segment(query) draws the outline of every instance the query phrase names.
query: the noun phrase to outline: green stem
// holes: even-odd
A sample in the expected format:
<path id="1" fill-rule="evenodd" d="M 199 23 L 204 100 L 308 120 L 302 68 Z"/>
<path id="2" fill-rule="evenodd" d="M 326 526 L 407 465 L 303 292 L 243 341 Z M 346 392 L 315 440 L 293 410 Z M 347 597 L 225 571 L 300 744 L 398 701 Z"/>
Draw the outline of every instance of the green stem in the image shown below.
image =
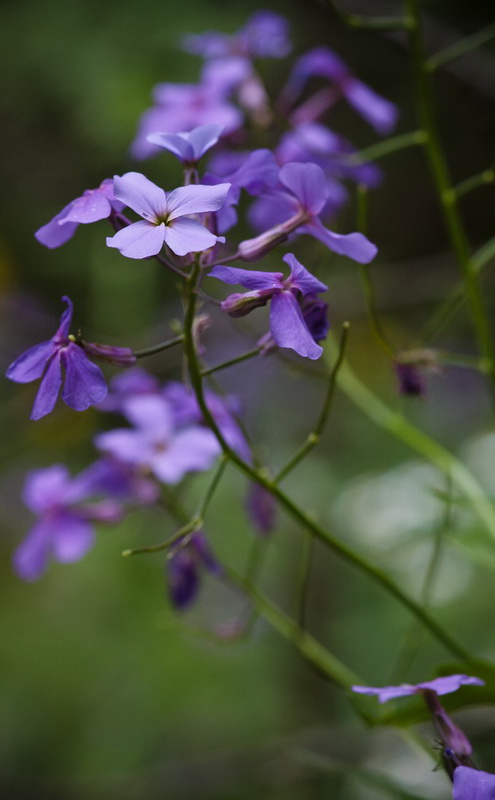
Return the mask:
<path id="1" fill-rule="evenodd" d="M 299 625 L 303 631 L 306 627 L 306 616 L 311 573 L 314 551 L 314 539 L 312 535 L 306 532 L 303 537 L 302 546 L 302 551 L 297 594 L 298 601 L 297 606 L 297 618 Z"/>
<path id="2" fill-rule="evenodd" d="M 495 182 L 495 171 L 493 168 L 489 168 L 480 173 L 472 176 L 457 184 L 454 188 L 457 198 L 464 196 L 467 193 L 481 186 Z"/>
<path id="3" fill-rule="evenodd" d="M 427 137 L 423 130 L 418 130 L 390 138 L 353 153 L 346 157 L 345 162 L 357 165 L 367 161 L 374 161 L 393 153 L 410 147 L 424 144 Z"/>
<path id="4" fill-rule="evenodd" d="M 425 147 L 444 218 L 447 232 L 461 272 L 470 309 L 474 329 L 480 350 L 483 355 L 490 364 L 489 377 L 495 390 L 495 362 L 491 330 L 476 272 L 470 254 L 470 248 L 459 211 L 456 194 L 452 186 L 445 158 L 438 133 L 431 88 L 423 47 L 418 0 L 405 0 L 408 14 L 412 22 L 409 34 L 417 96 L 417 107 L 421 127 L 426 133 Z"/>
<path id="5" fill-rule="evenodd" d="M 132 351 L 134 355 L 137 359 L 146 357 L 165 351 L 174 347 L 180 344 L 185 340 L 183 334 L 161 343 L 139 350 Z"/>
<path id="6" fill-rule="evenodd" d="M 232 366 L 252 358 L 260 354 L 260 348 L 255 348 L 249 351 L 248 351 L 241 355 L 216 365 L 202 369 L 200 374 L 204 377 Z"/>
<path id="7" fill-rule="evenodd" d="M 425 67 L 428 71 L 432 72 L 442 66 L 455 60 L 495 38 L 495 24 L 493 24 L 455 43 L 427 59 L 425 63 Z"/>
<path id="8" fill-rule="evenodd" d="M 351 27 L 355 28 L 384 31 L 407 30 L 410 26 L 410 21 L 408 16 L 383 16 L 369 17 L 344 11 L 336 0 L 327 0 L 327 2 L 335 11 L 342 20 Z"/>

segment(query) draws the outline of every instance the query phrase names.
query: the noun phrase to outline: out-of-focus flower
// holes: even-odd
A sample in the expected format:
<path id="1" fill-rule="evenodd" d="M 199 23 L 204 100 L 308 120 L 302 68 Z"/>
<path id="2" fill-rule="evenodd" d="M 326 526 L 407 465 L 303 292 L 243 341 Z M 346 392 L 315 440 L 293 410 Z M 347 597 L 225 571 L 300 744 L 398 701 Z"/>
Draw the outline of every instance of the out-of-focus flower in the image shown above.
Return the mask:
<path id="1" fill-rule="evenodd" d="M 62 245 L 72 238 L 79 224 L 87 224 L 107 218 L 123 210 L 124 204 L 115 198 L 113 191 L 113 179 L 106 179 L 95 189 L 85 191 L 82 196 L 72 201 L 48 223 L 36 231 L 35 236 L 37 240 L 48 248 L 53 249 Z"/>
<path id="2" fill-rule="evenodd" d="M 14 569 L 23 580 L 32 581 L 40 577 L 45 570 L 50 557 L 62 563 L 73 562 L 81 559 L 91 547 L 94 540 L 93 522 L 98 521 L 110 523 L 122 519 L 121 505 L 109 500 L 88 504 L 82 503 L 93 493 L 84 474 L 72 478 L 64 465 L 55 465 L 48 468 L 34 471 L 28 475 L 24 489 L 24 503 L 40 518 L 14 553 Z"/>
<path id="3" fill-rule="evenodd" d="M 270 330 L 276 344 L 280 347 L 292 349 L 300 355 L 315 359 L 322 355 L 322 348 L 315 341 L 305 321 L 299 301 L 307 295 L 326 291 L 328 287 L 308 272 L 293 254 L 287 254 L 283 259 L 290 267 L 291 271 L 288 278 L 284 278 L 282 273 L 263 272 L 222 266 L 214 267 L 209 275 L 229 284 L 239 284 L 250 290 L 246 295 L 232 295 L 222 303 L 223 310 L 233 316 L 241 316 L 249 312 L 257 305 L 265 305 L 270 299 Z"/>
<path id="4" fill-rule="evenodd" d="M 453 800 L 495 800 L 495 775 L 489 773 L 464 766 L 460 766 L 455 769 L 453 779 Z"/>
<path id="5" fill-rule="evenodd" d="M 230 185 L 228 183 L 211 186 L 192 185 L 180 187 L 169 193 L 157 186 L 140 173 L 132 172 L 114 178 L 114 191 L 116 196 L 141 216 L 144 220 L 133 223 L 119 231 L 112 237 L 107 237 L 107 246 L 117 248 L 124 256 L 139 259 L 157 255 L 165 243 L 175 254 L 182 256 L 192 252 L 199 252 L 211 247 L 219 241 L 224 242 L 224 237 L 215 236 L 190 215 L 217 210 L 224 204 Z"/>
<path id="6" fill-rule="evenodd" d="M 209 429 L 196 425 L 177 429 L 171 407 L 164 397 L 152 395 L 134 396 L 124 402 L 122 410 L 127 419 L 133 424 L 134 428 L 112 430 L 97 436 L 96 443 L 99 449 L 126 463 L 148 469 L 161 481 L 166 484 L 176 484 L 189 472 L 203 471 L 209 469 L 220 452 L 220 448 L 214 435 Z"/>
<path id="7" fill-rule="evenodd" d="M 62 366 L 65 371 L 65 380 L 62 392 L 62 398 L 66 404 L 77 411 L 81 411 L 103 400 L 107 393 L 107 387 L 101 369 L 89 360 L 83 349 L 69 334 L 73 311 L 72 301 L 66 296 L 61 298 L 67 305 L 67 309 L 63 312 L 58 330 L 53 338 L 31 348 L 10 365 L 6 374 L 9 379 L 21 383 L 27 383 L 42 378 L 40 387 L 31 412 L 31 419 L 38 420 L 54 409 L 62 383 Z"/>
<path id="8" fill-rule="evenodd" d="M 448 676 L 440 677 L 429 681 L 413 685 L 409 684 L 405 684 L 380 688 L 361 686 L 353 686 L 352 690 L 357 693 L 377 696 L 380 703 L 383 703 L 395 698 L 429 692 L 433 692 L 439 696 L 457 691 L 462 685 L 476 685 L 480 686 L 484 685 L 484 681 L 476 677 L 469 676 L 462 674 L 455 674 Z"/>
<path id="9" fill-rule="evenodd" d="M 268 535 L 275 528 L 276 508 L 276 502 L 272 494 L 264 487 L 260 484 L 251 482 L 246 500 L 246 507 L 250 520 L 257 531 L 264 536 Z"/>
<path id="10" fill-rule="evenodd" d="M 125 401 L 129 398 L 135 395 L 158 394 L 160 390 L 160 384 L 156 377 L 152 375 L 140 367 L 134 367 L 113 377 L 110 383 L 108 394 L 98 406 L 99 410 L 108 411 L 120 412 Z"/>
<path id="11" fill-rule="evenodd" d="M 184 164 L 190 166 L 195 166 L 206 152 L 217 143 L 223 129 L 221 125 L 204 125 L 195 128 L 189 132 L 165 133 L 157 133 L 151 134 L 146 138 L 149 142 L 167 150 L 171 152 Z"/>
<path id="12" fill-rule="evenodd" d="M 208 59 L 222 58 L 233 55 L 241 55 L 249 58 L 264 57 L 283 58 L 290 52 L 291 48 L 289 37 L 289 24 L 286 18 L 269 10 L 261 10 L 254 13 L 245 25 L 233 35 L 229 35 L 214 31 L 207 31 L 201 34 L 187 36 L 184 40 L 184 48 L 187 52 L 198 55 Z"/>
<path id="13" fill-rule="evenodd" d="M 168 583 L 171 600 L 175 607 L 183 611 L 192 604 L 196 598 L 200 587 L 200 568 L 205 568 L 212 574 L 216 576 L 220 575 L 222 571 L 221 567 L 214 557 L 209 547 L 203 532 L 197 530 L 184 546 L 179 542 L 167 562 Z"/>

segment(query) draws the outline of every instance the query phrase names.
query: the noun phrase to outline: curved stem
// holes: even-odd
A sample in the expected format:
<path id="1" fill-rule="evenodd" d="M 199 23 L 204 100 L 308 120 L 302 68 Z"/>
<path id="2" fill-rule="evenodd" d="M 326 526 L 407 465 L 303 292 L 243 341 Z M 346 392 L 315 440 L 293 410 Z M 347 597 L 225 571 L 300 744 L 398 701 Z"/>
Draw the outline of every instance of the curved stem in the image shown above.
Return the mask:
<path id="1" fill-rule="evenodd" d="M 139 350 L 134 350 L 133 355 L 138 359 L 143 358 L 165 351 L 174 347 L 184 341 L 184 337 L 182 334 L 178 336 L 161 343 Z"/>

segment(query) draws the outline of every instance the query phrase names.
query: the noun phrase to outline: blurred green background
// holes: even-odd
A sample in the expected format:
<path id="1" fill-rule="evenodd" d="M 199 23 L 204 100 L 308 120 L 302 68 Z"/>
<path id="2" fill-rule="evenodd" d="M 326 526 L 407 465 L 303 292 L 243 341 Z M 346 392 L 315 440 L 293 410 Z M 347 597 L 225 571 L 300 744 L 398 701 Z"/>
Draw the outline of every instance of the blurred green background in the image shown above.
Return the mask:
<path id="1" fill-rule="evenodd" d="M 220 645 L 186 631 L 188 626 L 212 628 L 246 613 L 244 601 L 229 588 L 206 580 L 199 606 L 179 619 L 168 606 L 162 557 L 120 558 L 122 549 L 161 540 L 171 532 L 170 520 L 147 511 L 100 535 L 97 547 L 78 565 L 53 565 L 41 581 L 25 586 L 11 573 L 10 555 L 33 521 L 20 502 L 25 471 L 63 461 L 77 471 L 95 458 L 90 437 L 105 424 L 94 410 L 79 416 L 60 404 L 55 414 L 36 423 L 27 421 L 35 389 L 4 382 L 2 389 L 2 562 L 0 730 L 0 793 L 8 800 L 146 800 L 194 798 L 279 800 L 400 796 L 336 767 L 359 761 L 396 777 L 424 797 L 448 797 L 447 780 L 391 732 L 367 732 L 353 714 L 347 699 L 303 664 L 295 651 L 261 622 L 247 642 Z M 32 233 L 83 190 L 116 173 L 136 168 L 171 189 L 179 173 L 167 157 L 136 165 L 127 153 L 140 113 L 149 106 L 151 86 L 160 81 L 196 81 L 201 61 L 180 51 L 180 36 L 209 29 L 233 32 L 261 6 L 285 13 L 291 22 L 296 54 L 320 43 L 332 46 L 370 86 L 401 106 L 399 133 L 415 127 L 407 54 L 400 37 L 347 30 L 323 1 L 255 2 L 126 0 L 22 0 L 3 4 L 0 37 L 5 73 L 0 134 L 4 197 L 0 247 L 1 356 L 5 366 L 27 347 L 52 335 L 62 293 L 76 301 L 75 322 L 91 339 L 139 347 L 158 341 L 179 309 L 173 281 L 151 262 L 132 262 L 104 245 L 105 223 L 80 227 L 73 241 L 49 252 L 35 241 Z M 324 444 L 286 481 L 291 496 L 392 573 L 415 597 L 419 595 L 435 533 L 443 523 L 444 509 L 432 490 L 445 490 L 445 478 L 377 429 L 342 396 L 337 396 Z M 409 150 L 384 160 L 385 181 L 371 196 L 370 237 L 381 250 L 373 274 L 384 324 L 398 347 L 413 346 L 419 327 L 458 278 L 421 153 Z M 494 496 L 495 437 L 490 431 L 490 405 L 484 381 L 473 371 L 452 368 L 430 378 L 426 401 L 398 399 L 391 369 L 371 336 L 356 267 L 303 240 L 297 244 L 297 255 L 329 281 L 332 323 L 352 322 L 349 356 L 360 377 L 394 407 L 463 457 Z M 318 547 L 307 612 L 310 629 L 369 683 L 385 683 L 393 674 L 412 620 L 369 581 Z M 248 425 L 270 463 L 279 467 L 306 435 L 318 413 L 322 385 L 272 359 L 260 365 L 250 362 L 221 375 L 222 388 L 242 395 Z M 494 159 L 495 50 L 487 45 L 481 55 L 467 58 L 436 78 L 440 125 L 455 181 L 486 168 Z M 488 546 L 480 554 L 476 521 L 462 508 L 452 522 L 459 544 L 446 543 L 434 597 L 435 613 L 456 636 L 487 657 L 495 654 L 492 619 L 494 558 Z M 243 570 L 253 541 L 243 510 L 246 483 L 231 469 L 210 510 L 207 530 L 217 555 Z M 262 584 L 277 602 L 292 611 L 301 551 L 301 533 L 283 515 L 269 544 Z M 495 20 L 492 0 L 427 1 L 429 48 L 438 48 Z M 464 200 L 463 209 L 473 247 L 494 235 L 495 190 L 489 185 Z M 494 716 L 479 709 L 464 716 L 487 770 L 495 768 Z M 340 107 L 328 122 L 361 148 L 378 139 L 350 110 Z M 446 655 L 427 636 L 409 674 L 394 678 L 423 680 Z M 470 323 L 461 313 L 436 345 L 473 353 Z M 233 329 L 221 320 L 207 341 L 211 362 L 225 356 L 224 341 Z M 269 87 L 281 87 L 288 66 L 277 62 L 261 65 Z M 153 361 L 161 377 L 180 378 L 178 354 Z M 353 229 L 356 211 L 352 201 L 339 222 L 343 231 Z M 185 501 L 201 491 L 202 479 L 194 478 L 185 487 Z M 315 764 L 305 753 L 309 749 L 333 760 Z M 227 354 L 241 351 L 245 341 L 239 334 Z"/>

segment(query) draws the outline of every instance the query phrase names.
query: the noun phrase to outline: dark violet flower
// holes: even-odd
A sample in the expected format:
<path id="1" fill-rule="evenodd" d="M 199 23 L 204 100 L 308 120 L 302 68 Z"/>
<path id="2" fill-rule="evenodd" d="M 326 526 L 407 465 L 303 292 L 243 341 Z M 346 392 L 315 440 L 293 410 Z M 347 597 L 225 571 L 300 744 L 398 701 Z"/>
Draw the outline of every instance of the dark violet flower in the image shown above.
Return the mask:
<path id="1" fill-rule="evenodd" d="M 184 48 L 187 52 L 198 55 L 208 59 L 218 59 L 233 55 L 242 55 L 248 57 L 264 57 L 283 58 L 291 51 L 291 44 L 288 36 L 289 28 L 288 21 L 282 16 L 266 9 L 254 13 L 243 28 L 233 35 L 228 35 L 214 31 L 208 31 L 201 34 L 186 36 L 184 42 Z"/>
<path id="2" fill-rule="evenodd" d="M 190 606 L 196 598 L 200 587 L 200 568 L 205 568 L 212 574 L 217 576 L 221 574 L 221 567 L 212 554 L 202 531 L 197 531 L 184 546 L 179 540 L 176 548 L 171 554 L 167 562 L 168 582 L 170 595 L 173 605 L 180 610 L 184 610 Z"/>
<path id="3" fill-rule="evenodd" d="M 396 106 L 379 95 L 355 76 L 340 57 L 329 48 L 325 47 L 318 47 L 309 51 L 296 61 L 295 65 L 282 94 L 282 102 L 290 106 L 300 95 L 308 79 L 312 76 L 324 78 L 334 84 L 339 94 L 379 133 L 385 135 L 391 132 L 396 124 L 398 113 Z"/>
<path id="4" fill-rule="evenodd" d="M 301 309 L 305 323 L 309 330 L 313 338 L 317 342 L 323 340 L 327 337 L 330 326 L 328 318 L 328 304 L 317 297 L 315 293 L 309 293 L 302 298 L 301 305 Z"/>
<path id="5" fill-rule="evenodd" d="M 357 232 L 345 235 L 335 233 L 324 226 L 319 217 L 327 201 L 329 190 L 325 176 L 321 168 L 311 163 L 293 163 L 284 165 L 280 170 L 279 175 L 280 187 L 268 191 L 265 196 L 273 200 L 273 204 L 286 209 L 287 219 L 253 239 L 242 241 L 239 246 L 239 252 L 244 260 L 257 260 L 295 231 L 311 235 L 321 241 L 334 252 L 348 257 L 360 263 L 368 263 L 376 256 L 377 248 L 362 234 Z"/>
<path id="6" fill-rule="evenodd" d="M 495 800 L 495 775 L 489 773 L 464 766 L 460 766 L 455 769 L 453 777 L 453 800 Z"/>
<path id="7" fill-rule="evenodd" d="M 114 176 L 114 194 L 142 217 L 143 221 L 135 222 L 119 231 L 112 237 L 107 238 L 107 246 L 116 248 L 124 255 L 131 258 L 139 259 L 157 255 L 164 243 L 176 254 L 180 256 L 205 250 L 224 239 L 213 234 L 191 216 L 200 213 L 219 210 L 225 201 L 230 185 L 226 183 L 213 186 L 205 186 L 191 185 L 178 188 L 168 194 L 140 173 L 130 172 L 122 176 Z"/>
<path id="8" fill-rule="evenodd" d="M 107 393 L 107 387 L 101 369 L 89 360 L 83 349 L 69 334 L 73 311 L 72 301 L 65 295 L 62 299 L 67 305 L 67 309 L 63 312 L 58 330 L 52 339 L 32 347 L 11 364 L 6 373 L 7 377 L 15 382 L 26 383 L 42 378 L 40 387 L 31 412 L 31 419 L 38 420 L 53 410 L 62 384 L 62 367 L 65 372 L 65 379 L 62 398 L 66 404 L 75 410 L 82 411 L 103 400 Z"/>
<path id="9" fill-rule="evenodd" d="M 400 363 L 396 362 L 394 366 L 397 379 L 399 393 L 403 395 L 420 397 L 426 395 L 426 383 L 419 370 L 418 365 L 410 363 Z"/>
<path id="10" fill-rule="evenodd" d="M 263 486 L 257 483 L 251 483 L 249 489 L 246 501 L 246 506 L 249 517 L 254 527 L 261 535 L 266 536 L 274 529 L 277 509 L 275 500 L 272 494 Z"/>
<path id="11" fill-rule="evenodd" d="M 122 211 L 125 205 L 116 199 L 113 193 L 113 179 L 106 179 L 95 189 L 85 191 L 82 196 L 77 198 L 71 202 L 48 223 L 36 231 L 35 236 L 38 241 L 51 249 L 59 247 L 68 241 L 74 234 L 79 224 L 87 224 L 110 217 L 113 213 Z"/>
<path id="12" fill-rule="evenodd" d="M 84 476 L 72 478 L 64 465 L 55 465 L 48 468 L 34 471 L 28 475 L 24 490 L 24 502 L 39 518 L 27 537 L 17 549 L 13 558 L 15 571 L 23 580 L 32 581 L 40 577 L 45 570 L 50 556 L 62 563 L 73 562 L 81 559 L 91 547 L 94 540 L 93 521 L 116 522 L 122 518 L 121 507 L 116 502 L 108 501 L 82 505 L 91 492 Z"/>
<path id="13" fill-rule="evenodd" d="M 275 343 L 280 347 L 292 349 L 300 355 L 314 359 L 318 358 L 322 353 L 322 348 L 315 341 L 308 328 L 301 311 L 300 300 L 307 295 L 326 291 L 328 287 L 319 281 L 306 270 L 293 254 L 288 254 L 282 259 L 292 268 L 289 277 L 285 279 L 282 273 L 264 272 L 221 266 L 214 267 L 209 275 L 229 284 L 239 284 L 250 290 L 246 295 L 234 295 L 222 302 L 222 308 L 232 316 L 239 316 L 249 312 L 257 305 L 265 305 L 270 299 L 270 330 Z"/>
<path id="14" fill-rule="evenodd" d="M 353 686 L 352 690 L 357 693 L 377 696 L 380 703 L 383 703 L 395 698 L 429 692 L 433 692 L 437 695 L 442 695 L 457 691 L 462 685 L 476 685 L 480 686 L 484 685 L 484 681 L 476 677 L 467 676 L 463 674 L 455 674 L 448 676 L 440 677 L 429 681 L 413 685 L 405 684 L 380 688 L 361 686 Z"/>
<path id="15" fill-rule="evenodd" d="M 157 133 L 151 134 L 146 138 L 149 142 L 170 151 L 183 163 L 187 165 L 196 165 L 202 156 L 212 147 L 216 144 L 224 128 L 219 125 L 204 125 L 195 128 L 189 132 L 165 133 Z"/>
<path id="16" fill-rule="evenodd" d="M 96 439 L 97 446 L 104 452 L 125 463 L 150 470 L 163 483 L 173 485 L 179 483 L 186 473 L 208 470 L 221 451 L 214 434 L 206 428 L 194 424 L 177 430 L 170 405 L 164 397 L 152 395 L 143 395 L 130 398 L 123 405 L 123 413 L 135 427 L 124 429 L 116 429 L 99 435 Z"/>

